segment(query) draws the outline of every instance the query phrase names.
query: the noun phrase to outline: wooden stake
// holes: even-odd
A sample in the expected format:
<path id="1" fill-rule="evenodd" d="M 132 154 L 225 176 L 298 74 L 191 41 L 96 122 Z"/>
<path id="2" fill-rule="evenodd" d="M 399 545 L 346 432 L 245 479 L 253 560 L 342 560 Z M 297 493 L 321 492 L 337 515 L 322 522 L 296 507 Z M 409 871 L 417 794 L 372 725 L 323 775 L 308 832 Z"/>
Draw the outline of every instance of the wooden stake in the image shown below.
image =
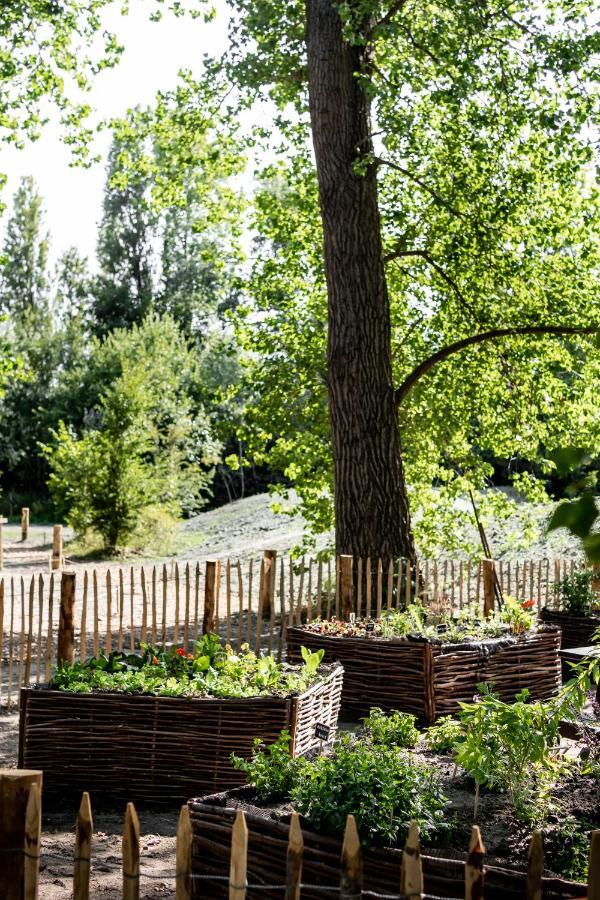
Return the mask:
<path id="1" fill-rule="evenodd" d="M 128 803 L 126 809 L 122 845 L 123 885 L 123 900 L 139 900 L 140 885 L 139 878 L 139 863 L 140 841 L 139 821 L 135 807 L 132 803 Z"/>
<path id="2" fill-rule="evenodd" d="M 75 836 L 75 854 L 73 884 L 73 900 L 89 900 L 89 888 L 93 826 L 90 798 L 88 792 L 83 792 L 76 823 Z"/>
<path id="3" fill-rule="evenodd" d="M 74 664 L 74 616 L 75 594 L 75 571 L 63 571 L 61 579 L 61 588 L 60 611 L 58 638 L 57 661 L 58 665 L 65 663 Z"/>
<path id="4" fill-rule="evenodd" d="M 183 642 L 183 646 L 186 652 L 188 651 L 189 638 L 190 632 L 190 599 L 191 595 L 190 576 L 190 570 L 189 563 L 186 563 L 185 572 L 185 610 Z"/>
<path id="5" fill-rule="evenodd" d="M 205 580 L 204 610 L 203 625 L 203 634 L 211 633 L 214 629 L 214 612 L 215 594 L 216 572 L 217 564 L 215 560 L 210 560 L 206 561 Z"/>
<path id="6" fill-rule="evenodd" d="M 400 893 L 415 896 L 421 896 L 423 891 L 423 877 L 418 826 L 415 821 L 411 821 L 407 838 L 402 857 L 400 880 Z"/>
<path id="7" fill-rule="evenodd" d="M 259 605 L 261 604 L 262 597 L 262 608 L 264 617 L 270 619 L 274 592 L 276 570 L 277 550 L 268 549 L 263 552 L 263 566 L 260 586 Z"/>
<path id="8" fill-rule="evenodd" d="M 28 621 L 27 646 L 25 666 L 24 681 L 27 685 L 30 683 L 31 675 L 32 642 L 33 636 L 33 612 L 34 602 L 35 578 L 33 575 L 30 581 L 28 599 Z"/>
<path id="9" fill-rule="evenodd" d="M 342 555 L 339 558 L 341 587 L 340 588 L 341 614 L 344 621 L 348 621 L 352 612 L 354 612 L 353 593 L 353 556 L 349 555 Z"/>
<path id="10" fill-rule="evenodd" d="M 85 660 L 87 654 L 86 647 L 87 609 L 87 603 L 89 580 L 88 572 L 86 569 L 84 572 L 82 605 L 80 628 L 80 661 L 82 664 Z"/>
<path id="11" fill-rule="evenodd" d="M 473 825 L 467 860 L 465 867 L 465 900 L 482 900 L 483 896 L 484 875 L 483 872 L 483 861 L 485 853 L 485 849 L 481 837 L 479 826 Z"/>
<path id="12" fill-rule="evenodd" d="M 42 772 L 34 770 L 0 769 L 0 857 L 2 861 L 0 868 L 0 897 L 4 900 L 23 900 L 25 868 L 25 857 L 21 849 L 25 847 L 27 811 L 31 788 L 35 785 L 39 793 L 42 783 Z"/>
<path id="13" fill-rule="evenodd" d="M 248 832 L 244 812 L 238 808 L 232 829 L 230 867 L 229 900 L 245 900 L 246 896 L 247 866 Z"/>
<path id="14" fill-rule="evenodd" d="M 176 887 L 175 900 L 192 900 L 192 880 L 189 876 L 192 869 L 192 847 L 193 833 L 188 805 L 184 804 L 181 808 L 178 823 L 176 842 Z"/>
<path id="15" fill-rule="evenodd" d="M 588 891 L 588 900 L 600 900 L 600 830 L 592 831 L 589 858 Z"/>
<path id="16" fill-rule="evenodd" d="M 544 856 L 542 838 L 542 832 L 539 830 L 535 830 L 532 835 L 528 853 L 527 882 L 527 900 L 542 900 L 542 881 L 544 869 Z"/>
<path id="17" fill-rule="evenodd" d="M 40 684 L 42 657 L 42 633 L 44 602 L 44 585 L 43 576 L 39 573 L 38 580 L 38 623 L 37 646 L 36 673 L 36 683 Z M 2 640 L 2 630 L 0 626 L 0 643 Z"/>
<path id="18" fill-rule="evenodd" d="M 179 568 L 178 564 L 175 562 L 175 609 L 174 620 L 173 643 L 176 644 L 179 642 L 179 624 L 180 602 L 180 591 Z"/>
<path id="19" fill-rule="evenodd" d="M 37 900 L 38 896 L 41 823 L 41 808 L 40 785 L 34 782 L 30 785 L 25 817 L 25 829 L 23 845 L 24 861 L 23 900 Z"/>
<path id="20" fill-rule="evenodd" d="M 362 896 L 362 885 L 363 879 L 361 847 L 354 815 L 348 815 L 346 825 L 342 850 L 341 863 L 340 898 L 349 900 Z"/>
<path id="21" fill-rule="evenodd" d="M 300 890 L 302 867 L 304 844 L 298 813 L 293 811 L 290 822 L 287 852 L 285 900 L 300 900 Z"/>
<path id="22" fill-rule="evenodd" d="M 107 569 L 106 574 L 106 624 L 105 647 L 105 652 L 110 654 L 112 650 L 112 579 L 110 569 Z"/>
<path id="23" fill-rule="evenodd" d="M 54 584 L 55 576 L 51 573 L 50 578 L 48 608 L 48 626 L 46 652 L 45 665 L 45 681 L 49 682 L 51 674 L 52 657 L 53 649 L 53 616 L 54 594 Z"/>
<path id="24" fill-rule="evenodd" d="M 21 541 L 24 542 L 28 539 L 29 524 L 30 512 L 28 507 L 23 507 L 21 510 Z"/>
<path id="25" fill-rule="evenodd" d="M 147 589 L 146 584 L 145 571 L 142 566 L 140 570 L 142 601 L 142 616 L 140 637 L 140 641 L 145 643 L 147 640 Z"/>
<path id="26" fill-rule="evenodd" d="M 51 569 L 56 570 L 60 569 L 62 565 L 63 544 L 62 531 L 62 525 L 53 525 L 53 543 L 52 550 Z"/>
<path id="27" fill-rule="evenodd" d="M 484 600 L 483 615 L 487 618 L 494 613 L 495 597 L 494 585 L 495 581 L 494 562 L 490 559 L 483 559 L 483 582 Z"/>
<path id="28" fill-rule="evenodd" d="M 99 652 L 99 608 L 98 585 L 98 578 L 96 568 L 93 571 L 93 655 L 98 658 Z"/>

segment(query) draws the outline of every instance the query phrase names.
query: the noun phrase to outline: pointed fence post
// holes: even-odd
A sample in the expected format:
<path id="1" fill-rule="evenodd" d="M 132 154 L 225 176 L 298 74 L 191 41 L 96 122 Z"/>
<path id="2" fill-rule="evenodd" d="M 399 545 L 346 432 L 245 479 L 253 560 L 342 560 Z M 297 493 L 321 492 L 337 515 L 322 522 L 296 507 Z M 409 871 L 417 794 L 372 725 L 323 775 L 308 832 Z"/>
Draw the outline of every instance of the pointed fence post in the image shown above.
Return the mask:
<path id="1" fill-rule="evenodd" d="M 354 815 L 347 815 L 341 861 L 340 896 L 341 900 L 350 900 L 362 896 L 363 877 L 361 847 Z"/>
<path id="2" fill-rule="evenodd" d="M 123 900 L 139 900 L 140 887 L 139 872 L 140 837 L 139 822 L 135 807 L 132 803 L 128 803 L 126 809 L 122 845 L 123 887 Z"/>
<path id="3" fill-rule="evenodd" d="M 37 900 L 38 896 L 41 825 L 41 806 L 40 787 L 35 781 L 30 787 L 28 800 L 26 808 L 24 841 L 23 845 L 24 863 L 23 900 Z"/>
<path id="4" fill-rule="evenodd" d="M 348 621 L 351 614 L 354 610 L 353 585 L 353 556 L 349 555 L 341 555 L 339 558 L 341 582 L 340 594 L 341 614 L 343 620 Z"/>
<path id="5" fill-rule="evenodd" d="M 411 821 L 407 838 L 402 857 L 400 881 L 400 893 L 418 897 L 422 896 L 423 890 L 423 876 L 420 852 L 419 830 L 416 821 Z"/>
<path id="6" fill-rule="evenodd" d="M 287 853 L 286 878 L 285 900 L 300 900 L 300 890 L 304 845 L 304 843 L 298 813 L 293 812 L 290 822 Z"/>
<path id="7" fill-rule="evenodd" d="M 544 856 L 542 834 L 541 830 L 535 830 L 532 836 L 528 853 L 527 884 L 527 900 L 542 900 L 542 882 L 544 867 Z"/>
<path id="8" fill-rule="evenodd" d="M 58 665 L 65 663 L 74 664 L 74 615 L 76 574 L 72 571 L 68 572 L 64 571 L 61 577 L 61 588 L 57 656 Z"/>
<path id="9" fill-rule="evenodd" d="M 181 808 L 178 824 L 176 840 L 176 889 L 175 900 L 192 900 L 192 881 L 190 877 L 192 866 L 192 827 L 188 805 L 184 804 Z"/>
<path id="10" fill-rule="evenodd" d="M 0 866 L 0 897 L 4 900 L 23 900 L 25 873 L 25 857 L 21 848 L 25 848 L 26 834 L 26 819 L 31 786 L 35 785 L 40 792 L 42 784 L 42 772 L 36 770 L 0 769 L 0 858 L 2 862 Z"/>
<path id="11" fill-rule="evenodd" d="M 482 841 L 479 826 L 473 825 L 467 860 L 465 867 L 465 900 L 482 900 L 483 896 L 484 875 L 483 868 L 483 861 L 485 853 L 485 848 Z"/>
<path id="12" fill-rule="evenodd" d="M 229 900 L 245 900 L 246 896 L 247 870 L 248 832 L 244 811 L 238 809 L 232 830 L 229 884 Z"/>
<path id="13" fill-rule="evenodd" d="M 73 884 L 73 900 L 89 900 L 89 886 L 91 862 L 91 855 L 93 828 L 93 821 L 89 793 L 83 792 L 76 823 L 75 840 L 75 854 Z"/>
<path id="14" fill-rule="evenodd" d="M 217 562 L 214 560 L 207 560 L 206 564 L 203 627 L 203 634 L 211 633 L 214 629 L 215 600 L 216 588 L 216 582 Z"/>

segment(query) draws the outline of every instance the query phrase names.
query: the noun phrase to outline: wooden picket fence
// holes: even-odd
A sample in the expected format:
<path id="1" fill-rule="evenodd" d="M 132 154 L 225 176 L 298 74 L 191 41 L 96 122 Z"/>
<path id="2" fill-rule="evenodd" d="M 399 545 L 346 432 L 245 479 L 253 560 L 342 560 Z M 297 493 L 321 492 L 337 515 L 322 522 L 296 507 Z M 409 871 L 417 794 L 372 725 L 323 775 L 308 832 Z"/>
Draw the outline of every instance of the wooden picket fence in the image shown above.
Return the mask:
<path id="1" fill-rule="evenodd" d="M 180 564 L 78 570 L 76 574 L 75 629 L 76 658 L 83 659 L 101 650 L 134 650 L 142 641 L 155 645 L 182 644 L 185 649 L 205 631 L 213 629 L 236 648 L 247 642 L 255 650 L 265 649 L 282 657 L 287 626 L 320 617 L 344 616 L 352 611 L 358 615 L 377 616 L 384 610 L 411 603 L 418 597 L 431 605 L 459 609 L 469 604 L 489 608 L 493 570 L 503 593 L 536 600 L 537 607 L 554 604 L 554 584 L 583 563 L 572 559 L 502 560 L 494 564 L 484 560 L 426 560 L 413 564 L 406 560 L 396 560 L 383 567 L 381 560 L 356 560 L 344 556 L 329 560 L 281 557 L 267 549 L 261 559 L 196 561 Z M 0 705 L 15 706 L 22 685 L 47 682 L 55 661 L 62 573 L 41 572 L 30 575 L 0 577 Z"/>
<path id="2" fill-rule="evenodd" d="M 188 805 L 181 806 L 176 837 L 175 865 L 172 871 L 147 873 L 142 868 L 139 819 L 134 805 L 128 802 L 124 817 L 121 865 L 113 864 L 112 868 L 121 872 L 123 900 L 139 900 L 141 882 L 145 879 L 158 879 L 175 883 L 175 900 L 191 900 L 193 893 L 192 883 L 197 880 L 201 883 L 196 895 L 211 897 L 210 881 L 227 882 L 230 900 L 244 900 L 253 885 L 248 883 L 248 830 L 244 810 L 238 809 L 232 826 L 229 876 L 201 875 L 193 872 L 192 855 L 193 836 Z M 41 772 L 0 769 L 0 795 L 3 799 L 0 821 L 0 853 L 4 861 L 0 871 L 0 896 L 5 900 L 38 900 L 40 884 L 40 861 L 45 859 L 41 838 Z M 63 864 L 73 867 L 73 900 L 88 900 L 93 859 L 93 821 L 89 795 L 84 792 L 76 820 L 73 855 L 62 859 Z M 323 886 L 319 889 L 347 900 L 370 896 L 374 893 L 363 889 L 361 846 L 354 816 L 348 815 L 341 853 L 339 890 Z M 394 900 L 425 898 L 423 872 L 418 826 L 411 822 L 396 884 L 390 884 L 385 896 Z M 277 890 L 285 900 L 300 900 L 303 888 L 302 873 L 304 842 L 298 814 L 293 813 L 290 818 L 285 885 L 268 885 L 261 882 L 260 889 Z M 478 826 L 474 825 L 464 867 L 464 900 L 483 900 L 485 893 L 485 849 Z M 542 900 L 544 858 L 541 831 L 535 831 L 531 839 L 528 862 L 526 895 L 529 900 Z M 590 846 L 587 900 L 600 900 L 600 831 L 593 831 Z M 111 870 L 106 860 L 101 859 L 102 869 Z M 56 853 L 47 856 L 56 863 Z"/>

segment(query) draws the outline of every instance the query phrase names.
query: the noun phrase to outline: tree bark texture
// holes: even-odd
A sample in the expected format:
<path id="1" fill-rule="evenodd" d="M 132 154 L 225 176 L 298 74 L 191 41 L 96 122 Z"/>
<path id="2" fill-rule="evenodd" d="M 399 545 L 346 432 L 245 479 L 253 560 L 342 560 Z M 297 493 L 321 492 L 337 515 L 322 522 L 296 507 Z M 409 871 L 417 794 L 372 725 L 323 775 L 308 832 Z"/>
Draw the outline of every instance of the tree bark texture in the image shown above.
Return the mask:
<path id="1" fill-rule="evenodd" d="M 372 152 L 369 99 L 356 74 L 369 64 L 362 49 L 343 40 L 342 24 L 331 0 L 307 0 L 306 41 L 307 45 L 310 111 L 324 235 L 324 254 L 328 296 L 328 390 L 334 466 L 336 553 L 387 559 L 400 556 L 415 559 L 404 472 L 402 462 L 392 372 L 389 300 L 385 275 L 375 166 L 370 166 L 363 175 L 354 171 L 358 158 Z"/>

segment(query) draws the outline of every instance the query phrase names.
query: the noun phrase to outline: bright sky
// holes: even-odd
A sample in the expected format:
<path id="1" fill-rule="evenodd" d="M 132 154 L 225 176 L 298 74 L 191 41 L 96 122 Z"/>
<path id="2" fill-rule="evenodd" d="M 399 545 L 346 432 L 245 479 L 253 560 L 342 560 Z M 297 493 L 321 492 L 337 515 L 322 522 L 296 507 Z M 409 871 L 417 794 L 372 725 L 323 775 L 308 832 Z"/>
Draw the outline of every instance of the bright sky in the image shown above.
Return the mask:
<path id="1" fill-rule="evenodd" d="M 178 69 L 186 68 L 197 74 L 201 71 L 201 60 L 204 53 L 218 54 L 226 45 L 226 13 L 222 13 L 210 24 L 167 15 L 157 24 L 148 21 L 148 9 L 143 10 L 144 2 L 140 0 L 127 17 L 121 17 L 116 4 L 105 11 L 106 26 L 116 33 L 125 48 L 120 64 L 114 69 L 101 72 L 96 79 L 89 101 L 101 117 L 119 116 L 131 105 L 151 103 L 157 90 L 175 86 Z M 10 209 L 10 201 L 21 176 L 33 175 L 45 200 L 47 226 L 52 239 L 51 254 L 53 261 L 67 248 L 74 245 L 94 262 L 97 223 L 100 217 L 105 172 L 102 162 L 87 170 L 69 167 L 70 150 L 61 143 L 61 130 L 56 119 L 48 124 L 40 140 L 20 151 L 6 146 L 0 147 L 0 170 L 8 175 L 8 183 L 3 193 L 3 200 L 8 201 L 8 208 L 0 222 L 2 237 Z M 98 150 L 105 155 L 110 138 L 106 132 L 98 138 Z"/>

